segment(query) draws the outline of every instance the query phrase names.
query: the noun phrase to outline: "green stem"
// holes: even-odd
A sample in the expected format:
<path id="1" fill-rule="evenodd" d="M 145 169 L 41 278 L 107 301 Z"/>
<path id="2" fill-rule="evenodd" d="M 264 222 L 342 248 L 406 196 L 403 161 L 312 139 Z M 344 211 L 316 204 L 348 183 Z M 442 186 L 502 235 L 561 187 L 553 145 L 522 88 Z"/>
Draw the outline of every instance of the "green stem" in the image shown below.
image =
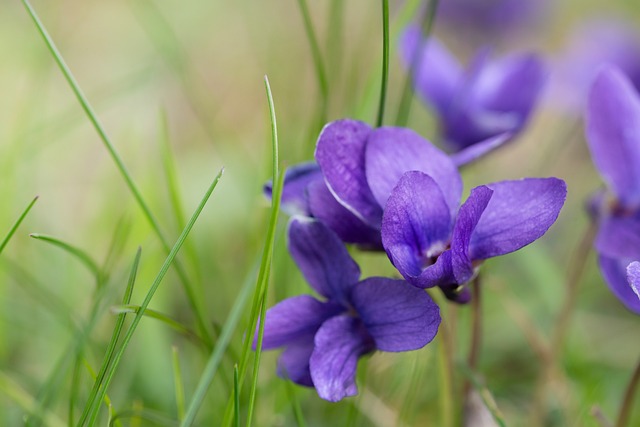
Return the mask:
<path id="1" fill-rule="evenodd" d="M 382 69 L 382 74 L 380 95 L 378 113 L 376 124 L 378 127 L 382 126 L 384 118 L 384 113 L 386 101 L 389 70 L 389 0 L 382 0 L 382 12 L 383 34 L 383 46 Z"/>
<path id="2" fill-rule="evenodd" d="M 482 340 L 482 307 L 481 290 L 480 277 L 478 274 L 473 281 L 471 286 L 472 290 L 472 295 L 471 310 L 472 314 L 471 325 L 471 339 L 470 348 L 468 356 L 468 366 L 471 371 L 475 373 L 477 370 Z M 464 395 L 467 396 L 471 386 L 470 382 L 466 381 L 464 389 Z"/>
<path id="3" fill-rule="evenodd" d="M 396 119 L 396 126 L 406 126 L 409 119 L 413 92 L 413 83 L 415 76 L 416 70 L 422 62 L 424 52 L 424 48 L 432 31 L 434 21 L 439 1 L 440 0 L 430 0 L 429 4 L 421 18 L 422 39 L 416 46 L 416 51 L 412 54 L 410 66 L 406 76 L 403 88 L 402 95 Z"/>
<path id="4" fill-rule="evenodd" d="M 637 364 L 631 379 L 626 389 L 623 400 L 616 423 L 615 422 L 615 427 L 627 427 L 629 420 L 633 407 L 634 397 L 640 383 L 640 359 Z"/>

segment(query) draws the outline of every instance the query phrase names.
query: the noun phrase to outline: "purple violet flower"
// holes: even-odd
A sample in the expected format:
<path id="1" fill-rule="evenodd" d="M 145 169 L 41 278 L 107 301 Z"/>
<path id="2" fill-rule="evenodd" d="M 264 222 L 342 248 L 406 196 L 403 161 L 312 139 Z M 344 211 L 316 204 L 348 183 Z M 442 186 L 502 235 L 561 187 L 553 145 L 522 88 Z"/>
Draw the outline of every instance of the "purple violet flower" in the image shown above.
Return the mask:
<path id="1" fill-rule="evenodd" d="M 421 288 L 440 286 L 449 298 L 466 303 L 467 294 L 461 295 L 453 292 L 472 278 L 478 261 L 515 251 L 541 237 L 555 221 L 566 197 L 566 187 L 564 181 L 554 178 L 538 179 L 532 178 L 516 181 L 504 181 L 475 188 L 461 208 L 462 180 L 453 161 L 444 153 L 410 129 L 387 127 L 372 129 L 364 123 L 351 120 L 339 120 L 326 126 L 317 142 L 316 157 L 328 188 L 337 201 L 365 223 L 381 232 L 382 244 L 393 264 L 409 283 Z"/>
<path id="2" fill-rule="evenodd" d="M 556 106 L 568 111 L 582 111 L 591 85 L 597 72 L 602 65 L 607 63 L 617 66 L 631 81 L 636 88 L 640 90 L 640 34 L 635 27 L 622 20 L 607 20 L 589 21 L 576 29 L 571 36 L 566 48 L 557 62 L 550 87 L 549 95 Z"/>
<path id="3" fill-rule="evenodd" d="M 441 0 L 438 6 L 438 22 L 444 22 L 454 28 L 457 34 L 461 32 L 476 39 L 483 35 L 489 38 L 494 38 L 519 31 L 524 27 L 531 26 L 541 20 L 548 8 L 550 2 L 546 0 Z"/>
<path id="4" fill-rule="evenodd" d="M 378 277 L 360 280 L 360 270 L 338 237 L 322 223 L 309 218 L 293 218 L 289 227 L 289 250 L 306 280 L 326 300 L 320 301 L 307 294 L 283 300 L 266 312 L 263 349 L 286 348 L 278 360 L 278 374 L 302 385 L 315 387 L 320 397 L 333 402 L 358 393 L 355 378 L 358 358 L 376 350 L 392 352 L 415 350 L 423 347 L 436 336 L 440 322 L 439 309 L 426 292 L 409 285 L 404 281 Z"/>
<path id="5" fill-rule="evenodd" d="M 595 214 L 599 229 L 595 241 L 601 272 L 614 295 L 631 311 L 640 314 L 640 301 L 627 280 L 627 267 L 632 261 L 640 259 L 640 98 L 628 78 L 618 69 L 612 66 L 603 66 L 597 74 L 588 97 L 586 113 L 586 134 L 593 161 L 607 185 L 612 197 L 606 197 L 598 193 L 593 201 L 591 209 Z"/>
<path id="6" fill-rule="evenodd" d="M 454 154 L 454 162 L 458 165 L 468 163 L 511 140 L 524 128 L 539 97 L 545 78 L 545 71 L 539 56 L 532 54 L 515 54 L 491 61 L 487 50 L 480 50 L 466 71 L 439 41 L 434 38 L 424 41 L 418 27 L 412 26 L 405 31 L 401 41 L 401 56 L 408 69 L 415 55 L 420 56 L 414 72 L 415 90 L 424 102 L 432 106 L 438 117 L 444 142 Z"/>

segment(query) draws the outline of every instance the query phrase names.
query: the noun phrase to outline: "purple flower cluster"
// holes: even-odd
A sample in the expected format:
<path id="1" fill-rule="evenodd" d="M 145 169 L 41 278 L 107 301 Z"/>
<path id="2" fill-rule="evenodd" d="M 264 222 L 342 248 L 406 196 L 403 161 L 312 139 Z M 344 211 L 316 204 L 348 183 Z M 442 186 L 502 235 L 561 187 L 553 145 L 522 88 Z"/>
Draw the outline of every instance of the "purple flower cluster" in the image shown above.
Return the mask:
<path id="1" fill-rule="evenodd" d="M 598 232 L 595 242 L 600 268 L 605 279 L 613 293 L 631 311 L 640 314 L 640 299 L 638 295 L 638 264 L 632 262 L 640 260 L 640 97 L 627 77 L 618 69 L 611 66 L 603 66 L 595 78 L 588 97 L 586 116 L 586 134 L 593 161 L 606 183 L 609 191 L 596 194 L 591 203 L 592 212 L 598 222 Z"/>
<path id="2" fill-rule="evenodd" d="M 507 142 L 524 128 L 538 99 L 546 77 L 544 67 L 538 56 L 530 53 L 513 54 L 494 60 L 490 59 L 489 51 L 485 49 L 479 51 L 466 70 L 436 38 L 424 41 L 418 27 L 410 27 L 405 32 L 401 41 L 402 58 L 407 68 L 413 66 L 414 86 L 419 97 L 433 108 L 440 124 L 443 142 L 453 154 L 453 160 L 458 166 L 468 163 Z"/>
<path id="3" fill-rule="evenodd" d="M 465 304 L 471 297 L 466 285 L 474 276 L 483 260 L 515 251 L 541 237 L 555 221 L 566 198 L 566 184 L 557 178 L 529 178 L 512 181 L 502 181 L 473 188 L 465 202 L 461 204 L 463 184 L 455 163 L 449 156 L 410 129 L 394 127 L 372 128 L 364 122 L 346 119 L 328 123 L 319 135 L 315 155 L 316 162 L 293 167 L 287 173 L 282 197 L 285 208 L 305 216 L 293 218 L 289 230 L 289 250 L 307 281 L 326 300 L 321 302 L 309 296 L 296 297 L 283 301 L 268 311 L 265 321 L 264 349 L 286 348 L 279 361 L 279 373 L 299 384 L 315 387 L 321 397 L 333 402 L 356 393 L 354 378 L 358 357 L 376 350 L 403 351 L 421 348 L 434 338 L 440 321 L 438 308 L 423 289 L 439 287 L 450 300 Z M 404 280 L 375 277 L 359 281 L 360 270 L 345 248 L 345 242 L 367 249 L 384 251 Z"/>

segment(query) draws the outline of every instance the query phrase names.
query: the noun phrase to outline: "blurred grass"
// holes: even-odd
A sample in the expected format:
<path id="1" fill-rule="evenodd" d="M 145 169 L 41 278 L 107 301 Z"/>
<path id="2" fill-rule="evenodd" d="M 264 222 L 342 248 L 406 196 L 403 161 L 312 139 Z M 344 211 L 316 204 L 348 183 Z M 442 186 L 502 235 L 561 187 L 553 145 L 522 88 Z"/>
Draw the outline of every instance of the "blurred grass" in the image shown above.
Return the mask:
<path id="1" fill-rule="evenodd" d="M 120 0 L 100 3 L 67 0 L 34 4 L 170 241 L 175 239 L 186 222 L 179 212 L 197 205 L 205 182 L 224 165 L 227 175 L 178 256 L 195 282 L 218 343 L 244 282 L 255 280 L 255 257 L 262 249 L 269 206 L 260 193 L 261 185 L 270 175 L 269 120 L 265 110 L 262 76 L 268 73 L 278 105 L 281 163 L 285 166 L 312 157 L 320 100 L 313 59 L 298 6 L 294 0 L 183 3 L 142 0 Z M 55 366 L 66 359 L 77 335 L 90 330 L 83 357 L 98 372 L 117 320 L 107 308 L 120 304 L 133 253 L 140 244 L 144 250 L 131 303 L 139 303 L 166 255 L 72 95 L 19 2 L 6 2 L 0 15 L 0 50 L 4 58 L 0 79 L 0 234 L 5 235 L 35 193 L 41 197 L 0 256 L 0 425 L 20 425 L 24 413 L 36 413 L 48 377 L 57 387 L 43 413 L 46 425 L 66 425 L 70 395 L 74 395 L 76 416 L 91 392 L 93 378 L 80 368 L 75 392 L 70 369 L 56 373 Z M 555 175 L 567 180 L 570 192 L 564 211 L 549 235 L 522 251 L 488 262 L 483 268 L 485 291 L 485 334 L 480 363 L 481 374 L 509 426 L 529 426 L 531 401 L 542 364 L 532 336 L 548 343 L 563 296 L 567 263 L 588 221 L 582 207 L 586 196 L 600 185 L 579 129 L 568 139 L 567 118 L 541 110 L 522 139 L 464 172 L 466 186 L 526 175 Z M 360 365 L 360 396 L 334 405 L 320 400 L 313 391 L 290 385 L 275 377 L 276 352 L 265 352 L 258 378 L 254 425 L 295 425 L 301 413 L 307 426 L 340 424 L 349 418 L 356 425 L 440 425 L 439 341 L 416 353 L 374 355 Z M 559 361 L 561 372 L 548 403 L 555 405 L 546 425 L 598 426 L 590 411 L 595 404 L 612 419 L 640 349 L 638 317 L 626 312 L 606 288 L 590 254 L 564 351 Z M 381 53 L 380 10 L 364 0 L 345 2 L 308 2 L 309 12 L 326 65 L 329 120 L 351 115 L 373 123 L 377 106 Z M 191 400 L 209 356 L 181 334 L 152 319 L 143 319 L 108 393 L 125 426 L 139 414 L 149 415 L 141 425 L 162 425 L 162 420 L 179 418 L 174 379 L 174 347 L 178 349 L 186 402 Z M 538 38 L 515 42 L 520 45 L 557 53 L 571 26 L 585 17 L 611 10 L 640 22 L 640 7 L 632 2 L 613 5 L 603 1 L 566 0 Z M 220 361 L 221 375 L 216 377 L 197 420 L 216 425 L 233 393 L 233 373 L 249 318 L 243 315 Z M 285 249 L 284 218 L 279 219 L 267 305 L 309 290 Z M 149 307 L 192 327 L 193 315 L 175 272 L 170 271 Z M 96 278 L 69 255 L 27 237 L 37 230 L 81 248 L 110 273 L 99 300 L 92 289 Z M 467 308 L 446 307 L 456 338 L 451 345 L 455 360 L 466 359 L 470 317 Z M 404 79 L 392 41 L 387 111 L 396 112 Z M 395 274 L 380 254 L 356 254 L 365 274 Z M 410 125 L 429 138 L 436 129 L 428 110 L 414 103 Z M 392 40 L 408 17 L 400 2 L 391 2 Z M 246 417 L 246 392 L 240 401 L 239 416 Z M 102 422 L 108 418 L 104 406 L 99 413 Z M 638 410 L 630 425 L 640 424 Z M 435 32 L 445 33 L 436 21 Z"/>

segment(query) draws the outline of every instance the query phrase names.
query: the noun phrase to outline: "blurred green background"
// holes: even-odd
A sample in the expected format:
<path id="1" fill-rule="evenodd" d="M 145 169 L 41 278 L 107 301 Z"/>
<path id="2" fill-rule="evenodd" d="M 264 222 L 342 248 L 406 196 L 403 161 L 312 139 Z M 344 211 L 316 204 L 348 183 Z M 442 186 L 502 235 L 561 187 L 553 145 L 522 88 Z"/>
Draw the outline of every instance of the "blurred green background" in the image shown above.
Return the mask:
<path id="1" fill-rule="evenodd" d="M 198 288 L 209 318 L 219 332 L 243 282 L 251 280 L 264 241 L 269 206 L 260 189 L 270 175 L 271 145 L 263 76 L 268 74 L 275 99 L 283 167 L 311 159 L 320 124 L 321 99 L 297 1 L 226 1 L 115 0 L 107 2 L 68 0 L 49 2 L 34 0 L 33 4 L 104 125 L 113 142 L 171 242 L 178 236 L 183 225 L 172 204 L 166 162 L 174 163 L 183 211 L 187 218 L 222 165 L 226 172 L 179 257 Z M 71 349 L 76 330 L 96 319 L 83 343 L 88 365 L 98 369 L 115 321 L 108 307 L 119 304 L 137 246 L 144 248 L 133 301 L 139 305 L 166 255 L 19 1 L 4 1 L 0 17 L 0 235 L 6 232 L 35 194 L 40 198 L 0 257 L 0 425 L 20 425 L 41 401 L 44 414 L 67 425 L 74 361 Z M 583 203 L 602 184 L 589 159 L 579 117 L 566 115 L 544 102 L 520 140 L 463 171 L 466 190 L 481 183 L 527 176 L 558 176 L 568 181 L 569 197 L 558 222 L 543 239 L 515 254 L 490 261 L 483 267 L 485 330 L 479 371 L 509 425 L 599 426 L 593 407 L 613 420 L 632 369 L 640 355 L 640 319 L 630 313 L 608 292 L 598 271 L 593 253 L 589 254 L 566 341 L 556 361 L 543 359 L 566 293 L 567 276 L 577 246 L 589 225 Z M 335 405 L 320 400 L 312 389 L 291 388 L 274 374 L 277 352 L 266 352 L 262 361 L 254 426 L 295 425 L 290 400 L 293 389 L 308 425 L 443 426 L 441 338 L 422 350 L 404 354 L 376 354 L 359 364 L 360 395 Z M 326 0 L 309 4 L 327 67 L 329 94 L 328 120 L 348 117 L 374 122 L 379 88 L 381 23 L 379 2 Z M 108 393 L 116 410 L 149 409 L 177 419 L 171 356 L 172 346 L 177 346 L 188 402 L 209 354 L 159 321 L 144 318 Z M 537 28 L 499 43 L 501 52 L 530 48 L 557 57 L 574 27 L 584 20 L 610 15 L 623 17 L 636 27 L 640 22 L 639 3 L 574 0 L 554 2 L 550 13 Z M 268 305 L 309 290 L 286 251 L 284 233 L 287 217 L 281 215 Z M 199 416 L 200 425 L 218 425 L 231 392 L 230 381 L 244 331 L 239 327 Z M 107 289 L 94 310 L 96 280 L 83 265 L 60 249 L 28 237 L 29 233 L 46 233 L 85 250 L 101 265 L 111 251 Z M 171 270 L 150 306 L 191 327 L 195 323 L 176 274 Z M 457 331 L 451 341 L 454 360 L 465 360 L 469 338 L 469 308 L 444 305 L 446 328 Z M 405 76 L 393 45 L 391 55 L 388 118 L 396 110 Z M 434 121 L 428 109 L 415 100 L 409 125 L 428 138 L 437 141 Z M 365 274 L 395 274 L 383 254 L 356 254 Z M 417 2 L 391 2 L 392 33 L 397 36 Z M 463 57 L 471 52 L 455 30 L 436 23 L 436 29 Z M 81 365 L 76 418 L 94 380 Z M 122 419 L 123 425 L 157 425 L 135 419 Z M 557 367 L 545 381 L 539 380 L 549 363 Z M 458 392 L 465 377 L 454 365 Z M 630 425 L 640 425 L 638 410 Z"/>

